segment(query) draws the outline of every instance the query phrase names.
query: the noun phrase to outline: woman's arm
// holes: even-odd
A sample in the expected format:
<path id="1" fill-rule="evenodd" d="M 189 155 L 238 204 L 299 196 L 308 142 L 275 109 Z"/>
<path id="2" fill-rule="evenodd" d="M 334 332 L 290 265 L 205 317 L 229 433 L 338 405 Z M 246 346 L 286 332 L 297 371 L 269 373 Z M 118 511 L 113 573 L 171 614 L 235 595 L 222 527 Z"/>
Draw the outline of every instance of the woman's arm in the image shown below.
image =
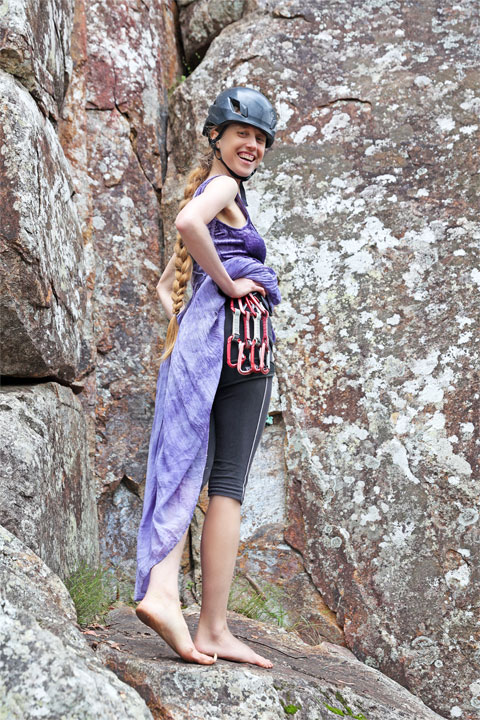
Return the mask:
<path id="1" fill-rule="evenodd" d="M 254 290 L 260 291 L 265 296 L 266 292 L 264 288 L 248 278 L 231 279 L 223 265 L 208 231 L 207 225 L 216 215 L 233 201 L 238 191 L 238 185 L 233 178 L 223 175 L 216 178 L 209 183 L 202 194 L 190 200 L 177 216 L 175 225 L 181 236 L 187 249 L 197 262 L 225 294 L 232 297 L 240 297 Z"/>
<path id="2" fill-rule="evenodd" d="M 157 285 L 156 290 L 169 321 L 173 315 L 172 297 L 171 297 L 175 275 L 175 266 L 176 254 L 174 253 L 167 264 Z"/>

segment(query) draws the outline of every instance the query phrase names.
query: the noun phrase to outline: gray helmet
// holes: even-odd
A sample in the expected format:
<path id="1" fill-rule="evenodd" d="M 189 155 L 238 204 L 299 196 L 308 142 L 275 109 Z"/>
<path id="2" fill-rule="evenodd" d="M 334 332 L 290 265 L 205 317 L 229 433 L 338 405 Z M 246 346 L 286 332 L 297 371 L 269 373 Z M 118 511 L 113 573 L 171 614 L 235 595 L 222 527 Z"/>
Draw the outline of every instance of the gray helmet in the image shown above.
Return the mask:
<path id="1" fill-rule="evenodd" d="M 275 110 L 267 98 L 259 91 L 246 87 L 233 87 L 220 93 L 209 109 L 207 118 L 203 128 L 202 134 L 210 140 L 209 133 L 212 127 L 224 126 L 233 122 L 251 125 L 261 130 L 266 136 L 266 148 L 270 147 L 274 141 L 277 118 Z"/>

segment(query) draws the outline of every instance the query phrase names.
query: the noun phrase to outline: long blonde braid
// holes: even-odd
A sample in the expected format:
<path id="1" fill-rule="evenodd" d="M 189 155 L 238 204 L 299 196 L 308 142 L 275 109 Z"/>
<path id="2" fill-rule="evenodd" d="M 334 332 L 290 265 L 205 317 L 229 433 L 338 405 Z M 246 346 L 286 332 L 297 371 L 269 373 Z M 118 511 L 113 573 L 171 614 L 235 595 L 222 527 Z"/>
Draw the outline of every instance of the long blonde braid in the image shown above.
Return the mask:
<path id="1" fill-rule="evenodd" d="M 168 326 L 164 352 L 159 361 L 163 362 L 172 352 L 177 338 L 179 326 L 177 317 L 183 306 L 186 289 L 192 274 L 193 264 L 192 258 L 184 244 L 178 231 L 174 251 L 176 255 L 175 266 L 175 278 L 171 295 L 172 301 L 173 315 Z M 200 164 L 189 173 L 184 193 L 184 197 L 179 206 L 180 211 L 191 199 L 195 191 L 208 176 L 211 170 L 214 155 L 213 151 L 209 151 L 200 159 Z"/>

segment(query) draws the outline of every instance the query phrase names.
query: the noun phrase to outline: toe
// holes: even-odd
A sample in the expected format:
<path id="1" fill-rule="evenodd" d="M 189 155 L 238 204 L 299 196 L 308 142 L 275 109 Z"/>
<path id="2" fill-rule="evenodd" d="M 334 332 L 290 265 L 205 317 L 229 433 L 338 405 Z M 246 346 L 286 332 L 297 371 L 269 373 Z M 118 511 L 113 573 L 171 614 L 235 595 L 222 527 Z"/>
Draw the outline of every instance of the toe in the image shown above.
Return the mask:
<path id="1" fill-rule="evenodd" d="M 273 663 L 269 660 L 266 658 L 259 656 L 258 663 L 261 666 L 265 668 L 271 668 L 273 667 Z"/>
<path id="2" fill-rule="evenodd" d="M 211 665 L 215 663 L 217 659 L 217 655 L 213 656 L 208 655 L 194 650 L 191 657 L 192 661 L 201 664 L 207 665 Z"/>

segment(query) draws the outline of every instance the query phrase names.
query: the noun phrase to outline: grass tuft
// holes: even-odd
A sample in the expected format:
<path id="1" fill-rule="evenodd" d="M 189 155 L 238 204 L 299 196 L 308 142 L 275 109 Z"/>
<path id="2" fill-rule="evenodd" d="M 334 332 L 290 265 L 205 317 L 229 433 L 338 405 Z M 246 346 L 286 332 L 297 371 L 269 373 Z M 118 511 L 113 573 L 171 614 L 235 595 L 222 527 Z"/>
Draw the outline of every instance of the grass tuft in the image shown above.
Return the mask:
<path id="1" fill-rule="evenodd" d="M 114 602 L 118 599 L 119 591 L 119 586 L 116 579 L 109 568 L 101 567 L 94 568 L 84 561 L 64 582 L 73 600 L 77 614 L 77 621 L 80 626 L 85 626 L 95 622 L 103 622 L 107 613 Z"/>
<path id="2" fill-rule="evenodd" d="M 240 575 L 235 577 L 231 587 L 228 605 L 228 609 L 253 619 L 263 621 L 272 622 L 280 627 L 286 627 L 288 620 L 287 613 L 281 604 L 285 596 L 285 592 L 276 586 L 268 583 L 257 584 L 253 587 L 248 579 Z"/>
<path id="3" fill-rule="evenodd" d="M 323 705 L 331 712 L 342 717 L 349 717 L 355 720 L 367 720 L 366 716 L 360 712 L 354 714 L 353 710 L 349 707 L 346 701 L 341 694 L 339 690 L 335 694 L 336 699 L 343 705 L 343 709 L 335 707 L 323 702 Z"/>
<path id="4" fill-rule="evenodd" d="M 257 620 L 269 622 L 283 628 L 289 632 L 294 632 L 306 643 L 312 645 L 319 645 L 326 638 L 322 633 L 324 626 L 321 622 L 316 623 L 303 616 L 295 613 L 293 619 L 286 609 L 286 605 L 292 606 L 292 598 L 288 591 L 274 584 L 254 580 L 247 575 L 239 574 L 234 577 L 230 593 L 228 608 L 238 613 Z"/>

